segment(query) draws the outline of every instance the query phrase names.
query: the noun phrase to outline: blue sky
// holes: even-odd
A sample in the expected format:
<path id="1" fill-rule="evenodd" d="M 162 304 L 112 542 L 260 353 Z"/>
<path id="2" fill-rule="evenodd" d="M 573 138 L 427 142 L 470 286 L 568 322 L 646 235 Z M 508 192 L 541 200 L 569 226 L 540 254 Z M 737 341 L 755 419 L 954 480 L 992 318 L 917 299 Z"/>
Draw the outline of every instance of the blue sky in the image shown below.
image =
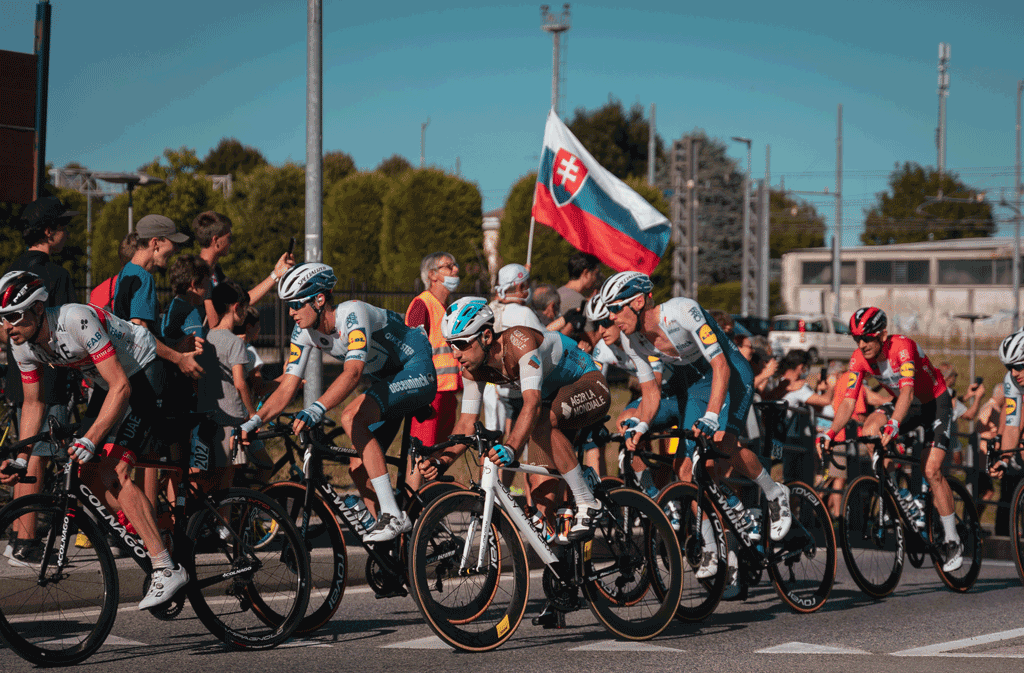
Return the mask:
<path id="1" fill-rule="evenodd" d="M 1014 181 L 1016 86 L 1024 76 L 1022 13 L 1016 2 L 864 1 L 857 3 L 735 1 L 726 3 L 643 2 L 630 9 L 617 2 L 572 3 L 572 27 L 565 40 L 564 119 L 577 107 L 597 108 L 613 96 L 626 104 L 657 105 L 657 132 L 668 142 L 697 127 L 722 140 L 738 135 L 753 138 L 753 177 L 765 176 L 765 145 L 771 145 L 771 182 L 794 190 L 835 191 L 836 107 L 843 104 L 844 180 L 843 245 L 855 244 L 864 217 L 897 161 L 936 166 L 937 43 L 951 43 L 946 167 L 974 187 L 1011 192 Z M 259 148 L 272 163 L 305 162 L 305 1 L 251 0 L 245 3 L 178 0 L 172 3 L 53 0 L 47 159 L 60 166 L 74 160 L 96 170 L 134 170 L 169 148 L 193 147 L 201 158 L 225 135 Z M 324 149 L 350 152 L 360 169 L 370 169 L 395 152 L 419 165 L 421 123 L 431 120 L 426 133 L 426 163 L 454 171 L 479 184 L 486 210 L 501 207 L 512 183 L 536 167 L 551 89 L 552 40 L 540 27 L 540 4 L 391 2 L 376 6 L 324 0 Z M 36 1 L 0 0 L 0 49 L 31 52 Z M 831 197 L 804 197 L 817 205 L 831 227 L 834 210 Z M 730 142 L 730 154 L 745 168 L 745 147 Z"/>

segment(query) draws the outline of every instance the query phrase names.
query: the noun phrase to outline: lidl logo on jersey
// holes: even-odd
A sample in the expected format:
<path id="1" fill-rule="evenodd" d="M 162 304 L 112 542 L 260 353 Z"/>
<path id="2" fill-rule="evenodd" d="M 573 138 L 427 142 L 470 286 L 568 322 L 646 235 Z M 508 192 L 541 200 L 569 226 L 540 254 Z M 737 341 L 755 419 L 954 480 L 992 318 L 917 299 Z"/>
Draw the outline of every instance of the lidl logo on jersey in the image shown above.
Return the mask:
<path id="1" fill-rule="evenodd" d="M 550 191 L 556 206 L 563 207 L 572 201 L 587 179 L 588 170 L 579 158 L 564 148 L 560 148 L 555 157 L 551 177 Z"/>
<path id="2" fill-rule="evenodd" d="M 717 337 L 709 324 L 703 324 L 698 331 L 698 336 L 703 344 L 709 345 L 717 343 Z"/>
<path id="3" fill-rule="evenodd" d="M 900 370 L 900 378 L 914 378 L 915 374 L 915 368 L 913 362 L 906 362 L 901 365 Z"/>
<path id="4" fill-rule="evenodd" d="M 364 349 L 367 347 L 367 343 L 365 333 L 361 330 L 357 329 L 351 331 L 348 336 L 348 350 L 355 350 Z"/>
<path id="5" fill-rule="evenodd" d="M 1005 412 L 1008 417 L 1014 415 L 1017 410 L 1017 403 L 1015 399 L 1009 397 L 1005 399 Z"/>
<path id="6" fill-rule="evenodd" d="M 848 377 L 847 389 L 852 389 L 856 387 L 858 383 L 859 379 L 858 373 L 850 371 Z"/>
<path id="7" fill-rule="evenodd" d="M 302 349 L 295 343 L 291 344 L 288 362 L 288 365 L 298 361 L 302 354 Z"/>

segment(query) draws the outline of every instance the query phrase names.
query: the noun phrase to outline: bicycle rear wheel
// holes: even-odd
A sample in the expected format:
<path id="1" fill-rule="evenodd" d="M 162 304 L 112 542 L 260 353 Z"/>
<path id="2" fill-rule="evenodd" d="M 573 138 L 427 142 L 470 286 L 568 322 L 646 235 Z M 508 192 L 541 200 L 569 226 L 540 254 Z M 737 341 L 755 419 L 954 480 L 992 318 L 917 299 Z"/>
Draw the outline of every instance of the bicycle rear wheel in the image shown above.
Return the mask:
<path id="1" fill-rule="evenodd" d="M 828 510 L 812 487 L 802 482 L 790 482 L 786 484 L 790 491 L 790 507 L 793 523 L 790 531 L 780 543 L 772 543 L 771 557 L 776 562 L 769 564 L 768 570 L 779 595 L 790 608 L 799 613 L 809 613 L 817 611 L 826 602 L 834 584 L 837 560 L 835 536 Z"/>
<path id="2" fill-rule="evenodd" d="M 601 495 L 605 513 L 597 528 L 593 539 L 583 543 L 584 572 L 588 579 L 583 586 L 584 593 L 595 616 L 604 626 L 617 635 L 629 640 L 647 640 L 659 634 L 672 620 L 679 606 L 682 586 L 682 558 L 675 532 L 663 511 L 649 498 L 638 491 L 627 488 L 618 488 Z"/>
<path id="3" fill-rule="evenodd" d="M 48 558 L 48 566 L 44 578 L 40 579 L 40 561 L 29 567 L 10 566 L 7 558 L 0 558 L 0 636 L 9 647 L 25 659 L 39 666 L 66 666 L 84 661 L 103 645 L 115 621 L 119 592 L 115 562 L 104 537 L 90 518 L 80 509 L 72 522 L 89 541 L 90 546 L 77 547 L 74 526 L 67 532 L 71 539 L 66 565 L 57 568 L 57 554 L 65 512 L 51 496 L 33 495 L 19 498 L 0 510 L 0 533 L 4 544 L 13 531 L 15 522 L 23 516 L 36 517 L 36 536 L 41 536 L 42 551 L 37 558 Z"/>
<path id="4" fill-rule="evenodd" d="M 484 532 L 482 522 L 484 498 L 481 493 L 461 491 L 440 496 L 424 509 L 412 533 L 408 563 L 413 598 L 428 624 L 441 639 L 456 648 L 468 651 L 487 651 L 497 648 L 511 637 L 522 620 L 529 592 L 529 570 L 522 541 L 505 512 L 494 507 L 490 526 Z"/>
<path id="5" fill-rule="evenodd" d="M 941 562 L 935 562 L 935 569 L 942 581 L 950 588 L 959 592 L 965 592 L 973 586 L 980 572 L 982 559 L 981 550 L 980 525 L 971 495 L 962 483 L 947 476 L 946 480 L 952 490 L 957 533 L 963 546 L 962 556 L 963 564 L 957 571 L 943 572 Z M 929 497 L 926 515 L 927 527 L 929 538 L 934 545 L 945 538 L 944 531 L 939 515 L 934 505 L 934 499 Z"/>
<path id="6" fill-rule="evenodd" d="M 851 575 L 857 585 L 867 594 L 875 598 L 885 597 L 894 590 L 902 574 L 905 545 L 904 529 L 899 517 L 895 503 L 888 492 L 883 492 L 884 498 L 879 500 L 880 489 L 877 478 L 869 475 L 863 475 L 849 483 L 843 498 L 840 527 L 843 555 Z M 883 523 L 879 526 L 879 511 L 884 506 Z"/>
<path id="7" fill-rule="evenodd" d="M 309 633 L 321 627 L 331 619 L 339 607 L 345 591 L 347 576 L 347 549 L 341 528 L 331 509 L 318 495 L 314 494 L 309 519 L 304 538 L 306 548 L 310 554 L 310 596 L 305 615 L 294 632 L 299 635 Z M 301 534 L 307 486 L 288 482 L 281 482 L 265 488 L 262 492 L 281 504 Z"/>
<path id="8" fill-rule="evenodd" d="M 214 495 L 211 504 L 206 503 L 188 520 L 187 535 L 193 542 L 193 552 L 188 569 L 192 577 L 187 589 L 190 601 L 201 622 L 217 637 L 230 646 L 241 649 L 270 649 L 290 637 L 304 616 L 310 588 L 309 554 L 294 525 L 279 504 L 264 494 L 246 489 L 233 488 Z M 275 520 L 279 529 L 271 543 L 260 549 L 254 547 L 258 531 L 269 526 Z"/>
<path id="9" fill-rule="evenodd" d="M 697 579 L 695 574 L 700 565 L 703 552 L 705 546 L 702 533 L 703 524 L 695 515 L 696 507 L 700 493 L 692 483 L 678 482 L 664 488 L 658 499 L 658 505 L 663 511 L 668 507 L 678 508 L 680 519 L 676 534 L 683 557 L 681 595 L 676 617 L 685 621 L 701 621 L 714 612 L 722 597 L 727 579 L 727 545 L 722 523 L 717 511 L 705 497 L 702 503 L 702 511 L 706 513 L 714 534 L 713 545 L 719 560 L 718 572 L 711 578 Z"/>

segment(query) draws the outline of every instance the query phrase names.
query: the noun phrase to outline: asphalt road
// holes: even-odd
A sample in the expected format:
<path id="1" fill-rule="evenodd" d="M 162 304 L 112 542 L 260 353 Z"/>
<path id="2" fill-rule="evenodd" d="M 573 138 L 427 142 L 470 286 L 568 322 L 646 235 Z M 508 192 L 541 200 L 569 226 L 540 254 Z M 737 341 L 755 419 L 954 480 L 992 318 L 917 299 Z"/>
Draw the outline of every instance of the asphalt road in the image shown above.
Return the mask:
<path id="1" fill-rule="evenodd" d="M 837 583 L 828 603 L 817 614 L 797 616 L 782 604 L 769 584 L 755 588 L 745 603 L 723 603 L 712 617 L 698 625 L 674 622 L 660 637 L 642 644 L 612 640 L 587 609 L 569 615 L 566 629 L 545 631 L 528 620 L 543 604 L 538 573 L 534 573 L 528 614 L 514 636 L 499 651 L 482 654 L 455 653 L 437 639 L 423 621 L 410 597 L 378 600 L 363 586 L 349 587 L 336 618 L 312 637 L 291 641 L 273 651 L 254 653 L 230 651 L 205 631 L 188 606 L 174 622 L 161 622 L 127 604 L 122 606 L 109 641 L 79 669 L 124 673 L 166 671 L 251 671 L 259 673 L 321 671 L 560 671 L 768 671 L 848 671 L 888 673 L 895 671 L 1024 671 L 1024 590 L 1011 562 L 986 559 L 977 586 L 968 594 L 956 594 L 944 588 L 932 569 L 906 566 L 900 586 L 886 601 L 872 601 L 861 594 L 840 562 Z M 8 649 L 0 649 L 0 672 L 28 671 L 32 667 Z"/>

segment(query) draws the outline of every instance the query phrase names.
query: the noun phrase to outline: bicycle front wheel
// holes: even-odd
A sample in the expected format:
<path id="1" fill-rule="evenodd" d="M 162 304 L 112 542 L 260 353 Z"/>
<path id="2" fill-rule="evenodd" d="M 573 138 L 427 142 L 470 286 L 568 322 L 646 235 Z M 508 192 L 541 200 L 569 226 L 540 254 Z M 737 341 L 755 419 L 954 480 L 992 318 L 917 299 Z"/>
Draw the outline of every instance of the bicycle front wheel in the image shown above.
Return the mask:
<path id="1" fill-rule="evenodd" d="M 217 637 L 230 646 L 241 649 L 270 649 L 290 637 L 304 616 L 310 590 L 309 554 L 296 528 L 279 504 L 264 494 L 247 489 L 232 488 L 214 495 L 188 520 L 187 535 L 193 542 L 193 552 L 189 569 L 192 579 L 188 586 L 189 599 L 200 621 Z M 259 549 L 254 546 L 260 530 L 268 529 L 273 522 L 277 522 L 278 530 L 271 543 Z"/>
<path id="2" fill-rule="evenodd" d="M 774 562 L 769 565 L 769 573 L 780 597 L 790 608 L 799 613 L 813 613 L 824 605 L 834 585 L 837 560 L 835 536 L 829 512 L 813 488 L 802 482 L 789 482 L 792 529 L 780 543 L 772 543 L 771 557 Z"/>
<path id="3" fill-rule="evenodd" d="M 855 582 L 865 593 L 874 598 L 881 598 L 890 594 L 896 587 L 902 574 L 905 549 L 904 529 L 899 519 L 895 503 L 889 493 L 881 491 L 877 478 L 869 475 L 863 475 L 849 483 L 843 498 L 840 526 L 843 555 L 851 575 Z"/>
<path id="4" fill-rule="evenodd" d="M 629 488 L 618 488 L 601 495 L 605 512 L 592 540 L 583 543 L 584 572 L 588 580 L 583 584 L 584 593 L 594 614 L 603 625 L 618 636 L 630 640 L 647 640 L 659 634 L 672 620 L 680 603 L 682 584 L 682 558 L 675 532 L 664 512 L 648 496 Z"/>
<path id="5" fill-rule="evenodd" d="M 679 521 L 676 533 L 683 559 L 681 597 L 676 617 L 685 621 L 701 621 L 713 613 L 720 601 L 724 591 L 727 577 L 727 545 L 722 523 L 717 511 L 706 498 L 702 499 L 702 519 L 696 518 L 697 504 L 701 494 L 693 484 L 679 481 L 662 490 L 657 502 L 662 511 L 669 509 L 678 511 Z M 700 566 L 705 548 L 713 549 L 719 561 L 717 574 L 709 578 L 697 579 L 695 574 Z M 705 541 L 702 532 L 709 524 L 714 539 Z"/>
<path id="6" fill-rule="evenodd" d="M 529 593 L 529 570 L 522 541 L 512 523 L 504 511 L 494 507 L 489 527 L 483 521 L 484 495 L 469 491 L 458 491 L 441 496 L 425 507 L 412 533 L 408 564 L 413 598 L 428 624 L 441 639 L 458 649 L 475 652 L 493 650 L 509 639 L 521 622 Z"/>
<path id="7" fill-rule="evenodd" d="M 1016 489 L 1013 495 L 1011 514 L 1011 543 L 1013 556 L 1020 580 L 1024 584 L 1024 481 Z"/>
<path id="8" fill-rule="evenodd" d="M 948 587 L 959 592 L 965 592 L 973 586 L 980 572 L 982 559 L 981 550 L 980 525 L 972 497 L 964 485 L 957 480 L 947 477 L 946 481 L 952 490 L 956 527 L 956 531 L 963 546 L 962 555 L 963 562 L 958 570 L 946 572 L 942 570 L 942 561 L 936 561 L 934 565 L 939 576 Z M 930 540 L 935 544 L 945 539 L 944 529 L 939 515 L 934 505 L 934 498 L 930 498 L 926 513 L 927 528 Z"/>
<path id="9" fill-rule="evenodd" d="M 294 633 L 300 635 L 312 632 L 324 625 L 332 618 L 340 605 L 346 587 L 348 560 L 346 546 L 341 528 L 331 509 L 318 495 L 314 494 L 310 509 L 310 514 L 304 535 L 305 545 L 310 554 L 310 596 L 305 615 Z M 299 484 L 280 482 L 265 488 L 262 492 L 281 504 L 301 535 L 307 486 Z"/>
<path id="10" fill-rule="evenodd" d="M 0 544 L 5 544 L 14 534 L 16 522 L 34 519 L 36 540 L 22 567 L 11 565 L 5 556 L 0 565 L 0 636 L 9 647 L 25 659 L 39 666 L 66 666 L 82 662 L 101 647 L 112 628 L 116 614 L 119 591 L 115 562 L 104 537 L 90 518 L 81 509 L 71 522 L 68 558 L 59 566 L 57 548 L 60 544 L 65 512 L 52 496 L 34 495 L 15 499 L 0 511 Z M 41 571 L 42 559 L 48 560 L 45 572 Z M 76 536 L 75 525 L 80 533 Z"/>

